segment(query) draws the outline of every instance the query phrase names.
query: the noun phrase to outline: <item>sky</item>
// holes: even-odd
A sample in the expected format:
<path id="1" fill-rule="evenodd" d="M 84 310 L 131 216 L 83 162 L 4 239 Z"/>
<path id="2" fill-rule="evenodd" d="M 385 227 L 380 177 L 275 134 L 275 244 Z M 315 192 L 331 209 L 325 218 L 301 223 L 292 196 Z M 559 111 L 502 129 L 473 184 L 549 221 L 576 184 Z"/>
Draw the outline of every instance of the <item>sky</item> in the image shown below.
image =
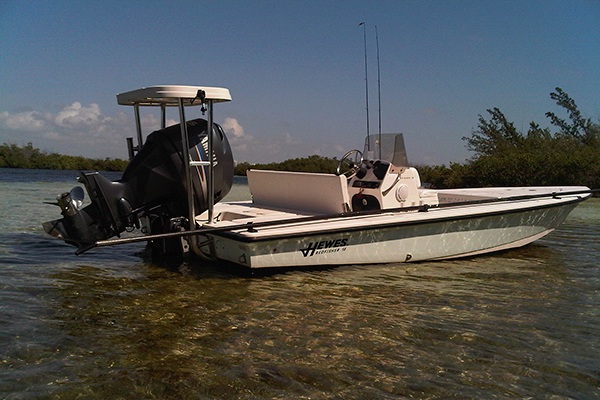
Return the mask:
<path id="1" fill-rule="evenodd" d="M 170 84 L 227 87 L 234 101 L 215 106 L 215 121 L 225 127 L 237 162 L 264 163 L 314 155 L 340 158 L 347 150 L 363 148 L 366 129 L 364 33 L 366 29 L 371 134 L 378 133 L 378 112 L 380 107 L 383 134 L 403 132 L 410 163 L 434 165 L 463 162 L 472 156 L 461 139 L 476 130 L 480 115 L 487 116 L 486 110 L 497 106 L 518 129 L 526 131 L 531 120 L 548 127 L 547 110 L 567 117 L 549 96 L 559 86 L 574 99 L 585 117 L 600 119 L 600 0 L 487 0 L 297 1 L 203 1 L 44 1 L 3 0 L 0 4 L 0 143 L 28 144 L 49 152 L 96 158 L 127 158 L 126 137 L 135 137 L 133 108 L 117 105 L 116 94 L 148 86 Z M 141 113 L 144 136 L 159 127 L 160 116 L 154 108 Z M 379 38 L 381 101 L 379 108 L 375 26 Z M 186 114 L 189 119 L 202 116 L 196 107 Z M 174 109 L 166 117 L 176 124 L 178 115 Z"/>

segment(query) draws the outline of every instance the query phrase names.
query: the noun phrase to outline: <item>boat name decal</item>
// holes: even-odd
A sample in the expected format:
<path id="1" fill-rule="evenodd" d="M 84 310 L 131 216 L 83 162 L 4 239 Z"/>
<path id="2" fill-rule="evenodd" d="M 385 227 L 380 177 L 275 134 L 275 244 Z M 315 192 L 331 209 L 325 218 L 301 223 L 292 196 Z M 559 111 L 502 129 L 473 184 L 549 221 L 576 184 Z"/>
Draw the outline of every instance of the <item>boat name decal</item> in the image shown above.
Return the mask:
<path id="1" fill-rule="evenodd" d="M 348 239 L 344 238 L 345 239 L 334 239 L 321 241 L 317 242 L 313 242 L 309 243 L 307 247 L 303 249 L 300 249 L 304 257 L 312 256 L 316 254 L 321 254 L 337 252 L 346 250 Z"/>

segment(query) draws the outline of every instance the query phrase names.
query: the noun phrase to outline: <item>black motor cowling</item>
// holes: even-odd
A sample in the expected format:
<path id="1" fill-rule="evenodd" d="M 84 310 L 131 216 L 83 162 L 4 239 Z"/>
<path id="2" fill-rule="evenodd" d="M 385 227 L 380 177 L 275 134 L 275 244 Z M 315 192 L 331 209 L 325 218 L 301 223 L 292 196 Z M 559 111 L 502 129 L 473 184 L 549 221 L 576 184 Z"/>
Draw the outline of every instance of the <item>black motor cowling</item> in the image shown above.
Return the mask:
<path id="1" fill-rule="evenodd" d="M 97 172 L 80 174 L 79 181 L 84 184 L 91 199 L 91 204 L 82 209 L 78 209 L 77 203 L 68 192 L 58 197 L 58 203 L 62 210 L 63 219 L 43 223 L 46 232 L 78 247 L 80 252 L 100 240 L 104 240 L 136 227 L 140 227 L 139 218 L 144 217 L 166 221 L 178 218 L 183 221 L 188 214 L 188 198 L 186 189 L 180 125 L 178 124 L 151 133 L 143 146 L 127 167 L 119 181 L 112 182 Z M 229 143 L 220 126 L 215 123 L 212 130 L 213 139 L 214 175 L 214 202 L 221 200 L 229 191 L 233 182 L 234 164 Z M 189 153 L 193 161 L 207 161 L 208 157 L 207 121 L 202 118 L 186 122 L 190 146 Z M 208 167 L 191 167 L 196 213 L 199 214 L 207 209 L 207 179 Z"/>

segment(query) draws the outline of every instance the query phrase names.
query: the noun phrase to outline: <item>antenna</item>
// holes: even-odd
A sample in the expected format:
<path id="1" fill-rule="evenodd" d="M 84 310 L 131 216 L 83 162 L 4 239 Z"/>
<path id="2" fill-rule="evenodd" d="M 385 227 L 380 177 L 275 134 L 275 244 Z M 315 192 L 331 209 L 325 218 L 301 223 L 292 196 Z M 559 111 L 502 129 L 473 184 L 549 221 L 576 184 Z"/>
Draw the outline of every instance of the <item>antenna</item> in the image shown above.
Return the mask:
<path id="1" fill-rule="evenodd" d="M 364 44 L 365 66 L 365 83 L 366 91 L 365 89 L 366 103 L 366 125 L 367 141 L 366 139 L 367 145 L 367 151 L 370 151 L 369 134 L 370 134 L 369 119 L 369 101 L 368 78 L 367 55 L 366 25 L 363 21 L 358 26 L 363 26 L 364 38 Z"/>
<path id="2" fill-rule="evenodd" d="M 379 124 L 378 128 L 379 140 L 379 160 L 382 157 L 381 144 L 382 127 L 381 122 L 381 100 L 380 69 L 379 46 L 377 26 L 375 25 L 376 40 L 377 56 L 378 83 L 378 104 Z"/>

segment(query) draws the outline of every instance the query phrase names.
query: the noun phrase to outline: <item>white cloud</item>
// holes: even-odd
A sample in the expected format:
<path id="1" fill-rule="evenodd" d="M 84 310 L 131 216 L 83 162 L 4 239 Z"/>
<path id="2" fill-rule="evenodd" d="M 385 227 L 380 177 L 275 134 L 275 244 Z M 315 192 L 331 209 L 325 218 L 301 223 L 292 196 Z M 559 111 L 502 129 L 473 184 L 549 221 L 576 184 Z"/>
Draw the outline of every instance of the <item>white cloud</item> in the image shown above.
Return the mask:
<path id="1" fill-rule="evenodd" d="M 74 102 L 73 104 L 64 108 L 56 115 L 55 120 L 56 125 L 60 127 L 70 128 L 74 128 L 82 126 L 92 126 L 109 122 L 111 118 L 103 116 L 98 105 L 93 103 L 88 107 L 84 107 L 78 102 Z"/>
<path id="2" fill-rule="evenodd" d="M 126 157 L 126 149 L 124 137 L 135 135 L 133 118 L 122 113 L 118 113 L 115 117 L 110 117 L 103 114 L 97 104 L 93 103 L 88 106 L 84 106 L 79 102 L 75 102 L 54 113 L 43 113 L 36 111 L 27 111 L 18 113 L 0 112 L 0 131 L 3 139 L 13 143 L 21 143 L 32 142 L 35 147 L 54 152 L 95 158 L 114 157 Z"/>
<path id="3" fill-rule="evenodd" d="M 244 130 L 242 126 L 238 122 L 236 118 L 226 117 L 222 125 L 222 126 L 226 134 L 231 138 L 235 137 L 236 138 L 240 138 L 244 136 Z"/>
<path id="4" fill-rule="evenodd" d="M 347 149 L 342 146 L 338 144 L 336 145 L 333 146 L 333 147 L 335 151 L 341 154 L 340 157 L 348 151 L 348 149 Z"/>
<path id="5" fill-rule="evenodd" d="M 157 114 L 145 114 L 140 116 L 140 120 L 142 128 L 143 134 L 145 136 L 161 128 L 160 123 L 160 119 Z M 167 127 L 179 123 L 179 121 L 167 118 L 165 123 Z M 134 123 L 132 119 L 129 123 L 133 126 Z"/>
<path id="6" fill-rule="evenodd" d="M 126 137 L 137 137 L 132 109 L 109 116 L 104 114 L 97 104 L 84 105 L 79 102 L 74 102 L 55 113 L 32 111 L 27 111 L 18 113 L 0 112 L 0 141 L 21 144 L 32 142 L 35 147 L 52 152 L 95 158 L 114 157 L 127 158 Z M 347 150 L 338 145 L 324 143 L 285 130 L 281 133 L 248 132 L 236 118 L 228 117 L 223 120 L 222 126 L 228 137 L 235 159 L 240 162 L 244 161 L 264 163 L 281 161 L 291 158 L 305 157 L 314 154 L 339 157 Z M 143 137 L 160 128 L 160 113 L 152 110 L 140 115 Z M 174 120 L 167 120 L 167 126 L 179 123 Z M 255 131 L 261 129 L 253 127 Z"/>
<path id="7" fill-rule="evenodd" d="M 12 115 L 7 112 L 0 113 L 0 126 L 8 130 L 23 131 L 38 131 L 42 130 L 46 127 L 47 123 L 45 116 L 39 112 L 33 111 L 28 111 Z"/>
<path id="8" fill-rule="evenodd" d="M 234 156 L 239 152 L 246 152 L 248 149 L 248 144 L 244 144 L 235 145 L 231 146 L 233 147 Z"/>
<path id="9" fill-rule="evenodd" d="M 60 134 L 58 132 L 54 131 L 47 131 L 49 132 L 42 133 L 42 137 L 53 140 L 60 140 L 61 138 Z"/>
<path id="10" fill-rule="evenodd" d="M 284 138 L 284 142 L 291 145 L 296 145 L 301 143 L 293 138 L 293 136 L 289 133 L 285 133 Z"/>

